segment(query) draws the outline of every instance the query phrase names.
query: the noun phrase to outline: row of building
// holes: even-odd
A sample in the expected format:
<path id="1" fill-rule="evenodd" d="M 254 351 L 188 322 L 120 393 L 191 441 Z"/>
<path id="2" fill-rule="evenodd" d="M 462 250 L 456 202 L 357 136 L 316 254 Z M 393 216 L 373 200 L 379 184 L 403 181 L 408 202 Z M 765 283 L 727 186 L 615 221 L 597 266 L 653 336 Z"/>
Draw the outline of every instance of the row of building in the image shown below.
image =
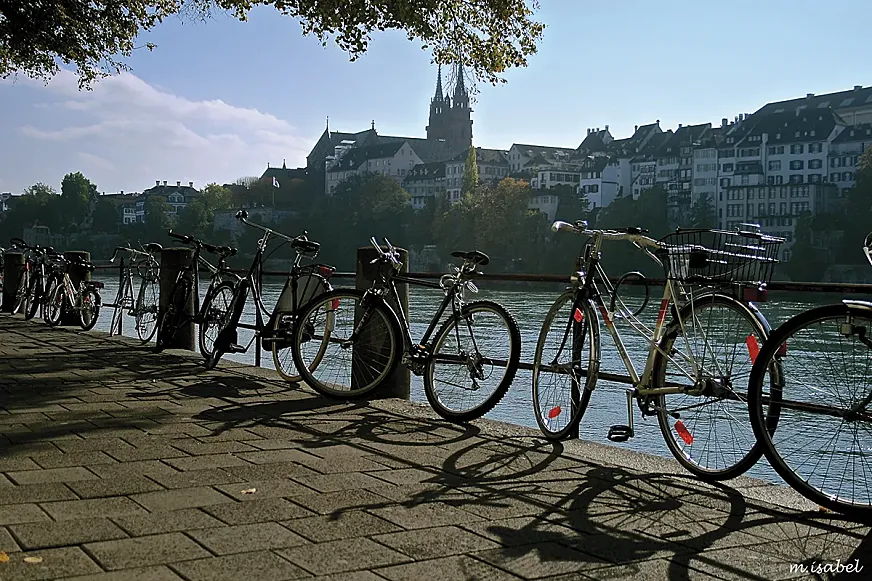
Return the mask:
<path id="1" fill-rule="evenodd" d="M 767 104 L 756 112 L 723 119 L 719 126 L 708 123 L 663 130 L 659 121 L 636 127 L 632 136 L 616 139 L 607 126 L 590 130 L 576 148 L 514 143 L 506 150 L 475 148 L 479 177 L 483 180 L 513 177 L 528 179 L 534 189 L 529 206 L 554 218 L 559 211 L 561 197 L 548 192 L 556 187 L 585 196 L 592 207 L 606 207 L 619 197 L 638 197 L 643 191 L 658 186 L 666 190 L 669 221 L 676 226 L 689 224 L 693 207 L 706 199 L 715 213 L 718 227 L 730 229 L 747 222 L 759 223 L 765 231 L 788 238 L 784 258 L 788 258 L 797 218 L 804 212 L 818 213 L 834 210 L 854 183 L 859 156 L 872 145 L 872 87 L 856 86 L 849 90 Z M 398 180 L 410 194 L 413 206 L 420 209 L 434 196 L 446 196 L 451 203 L 461 199 L 463 173 L 471 143 L 471 114 L 460 71 L 452 99 L 442 95 L 441 73 L 431 107 L 426 139 L 382 136 L 373 127 L 358 133 L 331 132 L 327 127 L 307 160 L 307 172 L 322 176 L 325 195 L 330 195 L 343 180 L 366 173 L 379 173 Z M 275 168 L 265 174 L 280 180 L 287 171 Z"/>

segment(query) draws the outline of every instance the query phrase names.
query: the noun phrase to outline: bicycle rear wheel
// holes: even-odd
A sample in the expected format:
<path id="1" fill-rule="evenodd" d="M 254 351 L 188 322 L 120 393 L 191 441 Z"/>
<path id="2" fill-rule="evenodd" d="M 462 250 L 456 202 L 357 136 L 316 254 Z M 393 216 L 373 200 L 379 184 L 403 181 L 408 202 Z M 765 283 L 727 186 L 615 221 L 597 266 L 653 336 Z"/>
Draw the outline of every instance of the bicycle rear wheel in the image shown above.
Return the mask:
<path id="1" fill-rule="evenodd" d="M 156 333 L 157 329 L 157 319 L 159 307 L 159 280 L 156 277 L 146 280 L 144 288 L 142 286 L 136 301 L 134 311 L 134 317 L 137 334 L 142 343 L 148 343 Z"/>
<path id="2" fill-rule="evenodd" d="M 23 269 L 19 275 L 18 284 L 15 297 L 15 301 L 11 313 L 13 315 L 27 310 L 28 306 L 27 299 L 29 295 L 29 278 L 27 275 L 27 270 Z"/>
<path id="3" fill-rule="evenodd" d="M 434 337 L 432 355 L 424 371 L 424 389 L 429 403 L 440 416 L 451 422 L 463 422 L 479 418 L 491 410 L 506 394 L 516 374 L 520 358 L 521 339 L 516 320 L 500 305 L 490 301 L 477 301 L 465 305 L 458 314 L 445 322 Z"/>
<path id="4" fill-rule="evenodd" d="M 39 273 L 39 270 L 35 270 L 36 274 L 31 277 L 28 290 L 28 305 L 25 311 L 25 320 L 29 320 L 35 317 L 36 314 L 43 299 L 42 292 L 42 278 Z"/>
<path id="5" fill-rule="evenodd" d="M 304 381 L 315 390 L 327 397 L 348 399 L 361 397 L 378 387 L 397 367 L 403 347 L 400 326 L 395 314 L 381 300 L 364 301 L 365 291 L 342 289 L 325 293 L 312 300 L 299 314 L 300 320 L 311 321 L 312 325 L 295 325 L 292 347 L 294 362 Z M 322 358 L 319 364 L 314 364 L 318 358 Z"/>
<path id="6" fill-rule="evenodd" d="M 867 516 L 872 515 L 872 404 L 872 307 L 842 303 L 814 308 L 793 317 L 776 329 L 761 350 L 753 367 L 749 383 L 749 403 L 751 424 L 770 464 L 787 483 L 804 496 L 824 507 L 849 514 Z M 784 371 L 774 378 L 772 370 L 777 367 Z"/>
<path id="7" fill-rule="evenodd" d="M 535 417 L 542 433 L 550 440 L 561 440 L 570 436 L 578 425 L 587 407 L 596 382 L 600 359 L 599 320 L 592 304 L 588 301 L 576 301 L 577 291 L 569 290 L 557 299 L 547 314 L 540 332 L 534 357 L 532 394 Z"/>
<path id="8" fill-rule="evenodd" d="M 766 340 L 767 330 L 747 306 L 731 296 L 714 293 L 696 297 L 679 312 L 681 324 L 673 322 L 661 341 L 653 363 L 652 388 L 679 387 L 680 393 L 657 396 L 655 400 L 659 426 L 669 449 L 682 466 L 701 479 L 712 481 L 723 480 L 739 476 L 756 463 L 763 454 L 751 428 L 747 408 L 747 387 L 753 362 L 760 345 Z"/>
<path id="9" fill-rule="evenodd" d="M 44 318 L 45 322 L 51 326 L 56 326 L 60 324 L 61 318 L 64 312 L 64 308 L 66 301 L 65 287 L 62 280 L 55 279 L 50 286 L 46 308 L 47 313 Z"/>
<path id="10" fill-rule="evenodd" d="M 101 299 L 99 294 L 95 289 L 87 288 L 82 290 L 81 303 L 81 307 L 79 311 L 79 315 L 80 325 L 83 330 L 87 331 L 91 329 L 95 326 L 99 315 L 101 304 Z"/>

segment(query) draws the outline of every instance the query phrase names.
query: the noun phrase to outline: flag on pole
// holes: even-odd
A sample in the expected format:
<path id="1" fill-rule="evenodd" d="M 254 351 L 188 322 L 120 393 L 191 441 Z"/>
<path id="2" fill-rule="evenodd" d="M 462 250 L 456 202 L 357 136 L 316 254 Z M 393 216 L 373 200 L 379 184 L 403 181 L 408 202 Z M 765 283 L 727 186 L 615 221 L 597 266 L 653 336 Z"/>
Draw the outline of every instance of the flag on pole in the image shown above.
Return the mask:
<path id="1" fill-rule="evenodd" d="M 273 179 L 272 183 L 273 187 L 278 188 L 280 188 L 279 182 L 277 180 L 275 176 L 273 176 L 272 181 Z"/>

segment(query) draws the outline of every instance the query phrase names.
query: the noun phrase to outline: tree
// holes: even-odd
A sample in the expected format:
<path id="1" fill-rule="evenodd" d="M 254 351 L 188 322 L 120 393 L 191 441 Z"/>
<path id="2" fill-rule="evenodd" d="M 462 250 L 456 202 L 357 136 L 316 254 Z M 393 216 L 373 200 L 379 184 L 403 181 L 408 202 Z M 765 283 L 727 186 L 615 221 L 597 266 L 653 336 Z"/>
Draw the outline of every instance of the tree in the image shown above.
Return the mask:
<path id="1" fill-rule="evenodd" d="M 173 210 L 165 197 L 158 195 L 149 195 L 144 202 L 146 233 L 149 237 L 158 240 L 165 240 L 168 229 L 172 222 L 169 213 Z"/>
<path id="2" fill-rule="evenodd" d="M 93 220 L 93 228 L 95 232 L 99 232 L 112 233 L 117 232 L 120 218 L 120 214 L 118 206 L 110 200 L 104 199 L 98 199 L 94 209 Z"/>
<path id="3" fill-rule="evenodd" d="M 532 20 L 533 11 L 539 8 L 536 0 L 374 0 L 338 3 L 334 0 L 115 0 L 111 1 L 67 0 L 48 2 L 0 0 L 0 78 L 17 73 L 47 80 L 58 73 L 60 63 L 76 67 L 80 88 L 90 87 L 94 80 L 128 69 L 123 59 L 132 55 L 138 35 L 155 27 L 167 17 L 178 15 L 191 19 L 205 19 L 216 11 L 225 11 L 244 22 L 249 11 L 258 6 L 272 6 L 284 15 L 299 20 L 304 34 L 316 36 L 325 46 L 330 38 L 354 60 L 366 52 L 372 32 L 390 29 L 405 30 L 410 40 L 419 39 L 424 49 L 432 49 L 434 61 L 441 64 L 459 63 L 470 67 L 475 74 L 493 83 L 505 81 L 499 75 L 512 67 L 526 66 L 528 57 L 535 52 L 545 26 Z M 149 42 L 145 47 L 151 50 L 156 47 Z"/>
<path id="4" fill-rule="evenodd" d="M 717 219 L 714 206 L 708 194 L 703 194 L 697 202 L 693 205 L 691 219 L 691 225 L 695 228 L 715 228 L 717 224 Z"/>
<path id="5" fill-rule="evenodd" d="M 475 147 L 471 146 L 469 149 L 462 177 L 462 195 L 466 196 L 474 193 L 479 182 L 478 168 L 477 163 L 477 155 Z"/>
<path id="6" fill-rule="evenodd" d="M 97 187 L 80 172 L 66 174 L 63 179 L 61 185 L 61 196 L 66 216 L 66 226 L 78 226 L 83 220 L 88 209 L 89 202 L 92 195 L 96 194 Z"/>

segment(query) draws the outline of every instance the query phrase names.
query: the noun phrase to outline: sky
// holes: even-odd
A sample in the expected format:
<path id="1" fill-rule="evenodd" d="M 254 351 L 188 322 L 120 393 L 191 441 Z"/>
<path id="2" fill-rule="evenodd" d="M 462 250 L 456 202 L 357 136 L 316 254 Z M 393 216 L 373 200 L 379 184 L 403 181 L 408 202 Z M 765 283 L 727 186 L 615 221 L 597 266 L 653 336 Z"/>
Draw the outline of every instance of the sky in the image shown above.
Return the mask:
<path id="1" fill-rule="evenodd" d="M 223 15 L 206 22 L 167 21 L 140 39 L 158 44 L 154 51 L 139 50 L 127 61 L 133 71 L 98 82 L 92 91 L 78 91 L 74 74 L 64 71 L 48 84 L 23 78 L 0 80 L 0 192 L 18 192 L 38 181 L 58 188 L 64 174 L 81 170 L 102 192 L 141 191 L 159 181 L 195 183 L 195 187 L 262 174 L 268 165 L 305 166 L 305 157 L 324 129 L 327 116 L 332 130 L 353 132 L 369 128 L 372 120 L 380 134 L 424 137 L 430 99 L 435 91 L 436 69 L 429 54 L 399 32 L 374 33 L 368 53 L 353 63 L 339 48 L 302 35 L 298 22 L 261 7 L 244 24 Z M 685 124 L 712 122 L 757 110 L 767 102 L 872 85 L 867 39 L 872 7 L 870 0 L 733 0 L 729 2 L 682 0 L 595 2 L 591 0 L 543 0 L 535 17 L 547 26 L 538 50 L 526 67 L 506 73 L 507 83 L 494 87 L 483 83 L 473 105 L 473 142 L 479 147 L 507 149 L 514 143 L 577 147 L 588 129 L 607 126 L 617 139 L 631 135 L 635 126 L 659 120 L 663 130 Z"/>

